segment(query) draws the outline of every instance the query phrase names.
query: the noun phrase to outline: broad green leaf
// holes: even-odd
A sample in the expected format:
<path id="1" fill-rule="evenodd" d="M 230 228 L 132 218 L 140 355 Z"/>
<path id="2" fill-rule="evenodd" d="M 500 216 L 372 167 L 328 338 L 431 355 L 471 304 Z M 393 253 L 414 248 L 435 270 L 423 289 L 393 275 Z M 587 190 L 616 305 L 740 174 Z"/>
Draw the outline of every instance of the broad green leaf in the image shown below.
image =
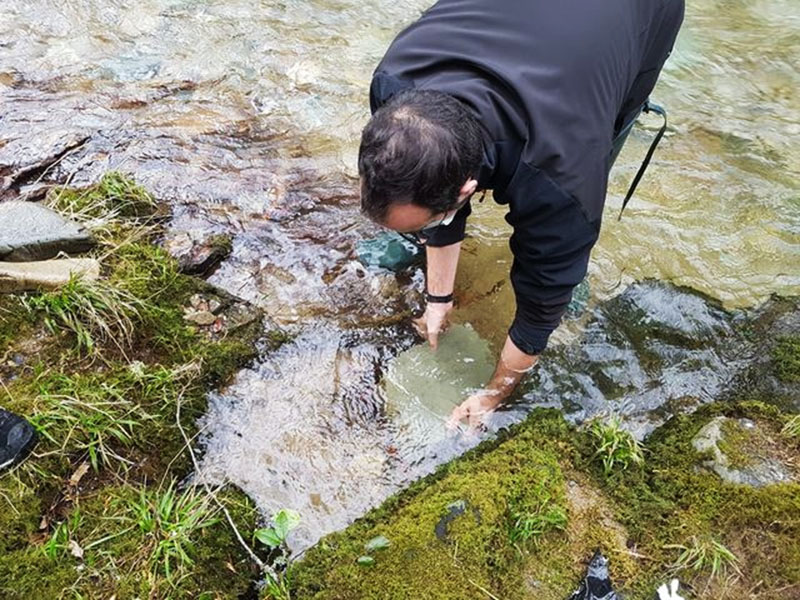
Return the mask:
<path id="1" fill-rule="evenodd" d="M 273 528 L 263 528 L 258 530 L 254 533 L 254 537 L 263 544 L 271 548 L 277 548 L 283 540 Z"/>
<path id="2" fill-rule="evenodd" d="M 275 531 L 282 541 L 285 540 L 288 533 L 299 525 L 301 521 L 299 513 L 289 509 L 280 509 L 273 518 L 274 528 Z"/>
<path id="3" fill-rule="evenodd" d="M 382 550 L 389 547 L 390 543 L 389 539 L 382 535 L 380 535 L 375 537 L 366 543 L 365 546 L 366 551 L 371 552 Z"/>
<path id="4" fill-rule="evenodd" d="M 361 566 L 371 566 L 375 564 L 375 559 L 370 556 L 365 556 L 362 556 L 357 559 L 357 563 Z"/>

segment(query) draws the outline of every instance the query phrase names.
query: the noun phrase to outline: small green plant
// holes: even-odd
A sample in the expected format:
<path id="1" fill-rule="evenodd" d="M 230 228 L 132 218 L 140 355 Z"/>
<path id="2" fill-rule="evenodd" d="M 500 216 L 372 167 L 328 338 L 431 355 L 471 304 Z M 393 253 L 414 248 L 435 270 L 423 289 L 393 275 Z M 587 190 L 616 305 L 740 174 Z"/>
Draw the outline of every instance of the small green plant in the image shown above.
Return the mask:
<path id="1" fill-rule="evenodd" d="M 273 600 L 291 600 L 290 582 L 288 572 L 284 571 L 283 573 L 272 575 L 274 574 L 266 573 L 265 585 L 268 595 L 267 597 Z"/>
<path id="2" fill-rule="evenodd" d="M 163 573 L 169 583 L 173 583 L 188 574 L 190 567 L 194 565 L 194 540 L 202 530 L 218 522 L 210 497 L 193 487 L 182 493 L 177 491 L 174 479 L 165 489 L 151 490 L 143 488 L 137 498 L 127 500 L 128 515 L 124 519 L 131 522 L 145 538 L 143 546 L 148 556 L 148 563 L 153 573 Z"/>
<path id="3" fill-rule="evenodd" d="M 45 325 L 53 334 L 63 329 L 74 334 L 78 350 L 94 351 L 97 339 L 113 343 L 121 350 L 130 345 L 135 323 L 139 318 L 140 310 L 147 308 L 145 302 L 124 290 L 101 280 L 89 282 L 73 276 L 67 284 L 58 290 L 37 295 L 30 295 L 22 300 L 29 311 L 43 316 Z"/>
<path id="4" fill-rule="evenodd" d="M 602 462 L 604 474 L 608 477 L 616 468 L 627 469 L 631 464 L 640 465 L 645 461 L 640 443 L 628 432 L 623 429 L 620 421 L 616 416 L 605 422 L 597 419 L 591 423 L 589 430 L 595 441 L 596 448 L 594 456 Z"/>
<path id="5" fill-rule="evenodd" d="M 366 555 L 362 555 L 356 561 L 359 566 L 365 567 L 369 567 L 374 566 L 375 560 L 372 556 Z"/>
<path id="6" fill-rule="evenodd" d="M 289 509 L 282 509 L 277 512 L 273 518 L 271 527 L 259 529 L 254 532 L 254 538 L 271 549 L 285 549 L 286 541 L 289 532 L 297 527 L 301 521 L 299 513 Z"/>
<path id="7" fill-rule="evenodd" d="M 800 437 L 800 414 L 793 417 L 786 422 L 781 431 L 782 434 L 787 437 L 796 438 Z"/>
<path id="8" fill-rule="evenodd" d="M 65 554 L 70 548 L 70 540 L 72 540 L 74 532 L 79 528 L 83 520 L 80 510 L 76 508 L 65 521 L 58 523 L 53 530 L 52 534 L 42 546 L 42 551 L 49 559 L 54 560 Z"/>
<path id="9" fill-rule="evenodd" d="M 532 511 L 512 513 L 512 522 L 509 533 L 510 542 L 517 544 L 533 541 L 535 544 L 541 536 L 550 531 L 557 530 L 564 530 L 568 522 L 567 514 L 564 508 L 547 500 L 542 503 Z"/>
<path id="10" fill-rule="evenodd" d="M 679 550 L 679 555 L 673 566 L 674 570 L 691 570 L 697 572 L 706 572 L 713 578 L 725 573 L 730 569 L 738 572 L 738 558 L 720 542 L 708 536 L 693 536 L 686 545 L 668 545 L 664 548 Z"/>
<path id="11" fill-rule="evenodd" d="M 383 535 L 379 535 L 368 541 L 364 546 L 365 549 L 369 554 L 360 556 L 357 560 L 357 564 L 364 567 L 374 566 L 375 560 L 370 554 L 386 549 L 391 545 L 390 540 Z"/>
<path id="12" fill-rule="evenodd" d="M 290 587 L 288 577 L 288 573 L 285 569 L 288 562 L 289 552 L 286 542 L 289 532 L 296 528 L 302 521 L 298 512 L 288 509 L 281 509 L 271 518 L 272 526 L 256 530 L 253 535 L 254 540 L 258 540 L 278 555 L 271 561 L 274 572 L 266 574 L 266 586 L 269 596 L 272 600 L 291 600 Z"/>

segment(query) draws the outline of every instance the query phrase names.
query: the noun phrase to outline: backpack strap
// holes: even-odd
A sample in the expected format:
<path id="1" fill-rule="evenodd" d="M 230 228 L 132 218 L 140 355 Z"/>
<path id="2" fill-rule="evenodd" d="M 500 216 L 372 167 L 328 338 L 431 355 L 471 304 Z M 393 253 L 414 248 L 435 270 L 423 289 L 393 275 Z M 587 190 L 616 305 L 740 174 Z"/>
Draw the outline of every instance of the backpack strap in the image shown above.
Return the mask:
<path id="1" fill-rule="evenodd" d="M 664 108 L 646 100 L 643 107 L 643 112 L 648 113 L 654 113 L 663 117 L 663 124 L 652 142 L 646 155 L 624 198 L 618 218 L 620 221 L 625 208 L 635 191 L 650 162 L 656 148 L 666 131 L 667 127 L 667 115 Z"/>

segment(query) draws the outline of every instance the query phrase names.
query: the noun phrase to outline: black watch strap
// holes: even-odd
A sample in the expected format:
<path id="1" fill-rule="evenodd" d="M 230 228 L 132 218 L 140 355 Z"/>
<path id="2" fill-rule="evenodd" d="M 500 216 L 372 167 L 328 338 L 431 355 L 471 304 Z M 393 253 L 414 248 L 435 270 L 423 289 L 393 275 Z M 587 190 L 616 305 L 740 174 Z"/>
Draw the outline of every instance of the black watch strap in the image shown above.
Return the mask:
<path id="1" fill-rule="evenodd" d="M 425 294 L 426 301 L 429 303 L 448 303 L 453 302 L 454 297 L 452 293 L 445 295 L 434 295 L 427 292 Z"/>

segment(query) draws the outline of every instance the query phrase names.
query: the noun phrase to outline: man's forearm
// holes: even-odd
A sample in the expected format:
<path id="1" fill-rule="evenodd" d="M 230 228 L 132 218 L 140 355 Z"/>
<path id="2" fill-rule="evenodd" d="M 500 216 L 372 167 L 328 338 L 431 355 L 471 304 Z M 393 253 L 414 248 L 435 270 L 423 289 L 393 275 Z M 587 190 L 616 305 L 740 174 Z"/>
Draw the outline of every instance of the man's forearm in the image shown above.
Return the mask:
<path id="1" fill-rule="evenodd" d="M 507 337 L 493 376 L 485 388 L 494 393 L 498 403 L 510 395 L 520 381 L 535 365 L 539 359 L 538 355 L 528 355 L 518 349 L 511 339 Z"/>
<path id="2" fill-rule="evenodd" d="M 461 242 L 447 246 L 441 247 L 426 247 L 427 268 L 426 272 L 427 276 L 427 290 L 430 294 L 437 295 L 447 295 L 453 292 L 459 256 L 460 252 Z"/>

